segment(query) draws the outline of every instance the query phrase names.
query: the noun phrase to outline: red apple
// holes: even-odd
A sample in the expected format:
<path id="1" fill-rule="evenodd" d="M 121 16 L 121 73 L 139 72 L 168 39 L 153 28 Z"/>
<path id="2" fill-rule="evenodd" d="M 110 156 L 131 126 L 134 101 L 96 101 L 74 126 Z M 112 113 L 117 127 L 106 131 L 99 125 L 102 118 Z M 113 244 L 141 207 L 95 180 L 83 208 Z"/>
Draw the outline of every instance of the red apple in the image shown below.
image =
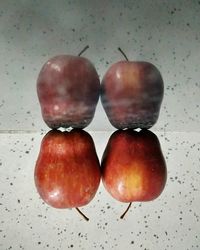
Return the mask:
<path id="1" fill-rule="evenodd" d="M 104 76 L 101 85 L 101 100 L 106 113 L 111 124 L 118 129 L 131 128 L 135 129 L 138 128 L 145 128 L 147 129 L 153 126 L 156 122 L 158 118 L 164 91 L 163 81 L 160 72 L 153 64 L 146 62 L 121 61 L 112 65 L 108 70 Z"/>
<path id="2" fill-rule="evenodd" d="M 57 128 L 62 127 L 66 128 L 70 127 L 75 128 L 85 128 L 93 119 L 100 92 L 100 83 L 98 75 L 94 67 L 90 61 L 84 57 L 68 55 L 61 55 L 54 57 L 47 61 L 42 68 L 39 74 L 37 82 L 37 92 L 41 108 L 43 119 L 50 128 Z"/>
<path id="3" fill-rule="evenodd" d="M 166 182 L 166 178 L 167 174 L 165 161 L 161 149 L 159 141 L 155 134 L 147 130 L 143 130 L 139 132 L 127 129 L 129 130 L 119 130 L 113 133 L 109 140 L 103 155 L 101 166 L 102 170 L 102 177 L 103 183 L 108 192 L 112 195 L 112 197 L 122 202 L 147 201 L 153 200 L 159 196 L 163 190 Z"/>
<path id="4" fill-rule="evenodd" d="M 35 184 L 39 194 L 44 201 L 51 206 L 57 208 L 70 208 L 83 206 L 89 203 L 95 195 L 99 186 L 101 174 L 100 173 L 100 166 L 93 141 L 90 135 L 86 131 L 75 129 L 70 132 L 64 132 L 53 130 L 46 134 L 42 141 L 39 155 L 36 163 L 34 177 L 35 175 Z"/>

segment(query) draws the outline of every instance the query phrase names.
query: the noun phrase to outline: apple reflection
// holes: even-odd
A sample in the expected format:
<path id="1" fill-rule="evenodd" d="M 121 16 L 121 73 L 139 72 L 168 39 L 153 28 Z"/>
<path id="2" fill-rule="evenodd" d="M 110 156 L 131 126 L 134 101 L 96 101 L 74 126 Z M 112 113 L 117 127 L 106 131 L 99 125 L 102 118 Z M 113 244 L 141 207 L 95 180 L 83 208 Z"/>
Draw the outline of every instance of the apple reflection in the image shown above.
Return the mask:
<path id="1" fill-rule="evenodd" d="M 166 164 L 162 152 L 158 138 L 154 133 L 148 130 L 142 130 L 139 132 L 131 129 L 115 131 L 111 136 L 104 151 L 101 163 L 101 168 L 97 155 L 94 143 L 92 138 L 86 131 L 79 129 L 72 129 L 70 132 L 66 131 L 52 130 L 45 135 L 42 141 L 40 150 L 36 164 L 34 173 L 35 183 L 38 193 L 45 202 L 51 206 L 57 208 L 75 208 L 88 220 L 77 208 L 86 205 L 94 198 L 100 183 L 101 177 L 106 190 L 110 193 L 112 197 L 119 201 L 129 203 L 129 208 L 132 202 L 137 202 L 150 201 L 156 199 L 162 192 L 166 184 L 167 174 Z M 121 217 L 123 218 L 128 209 Z"/>
<path id="2" fill-rule="evenodd" d="M 74 129 L 69 132 L 68 131 L 62 132 L 58 130 L 52 130 L 45 135 L 41 143 L 41 146 L 38 158 L 36 163 L 34 175 L 36 188 L 39 194 L 44 201 L 51 206 L 57 208 L 67 208 L 80 207 L 88 204 L 94 197 L 99 186 L 101 175 L 100 170 L 100 166 L 95 147 L 92 137 L 86 131 L 79 129 Z"/>
<path id="3" fill-rule="evenodd" d="M 159 141 L 156 135 L 152 132 L 148 130 L 142 130 L 138 132 L 134 130 L 129 129 L 125 130 L 119 130 L 113 133 L 110 138 L 103 154 L 101 165 L 102 175 L 102 180 L 105 187 L 112 197 L 119 201 L 128 203 L 140 201 L 141 202 L 154 200 L 161 194 L 165 186 L 167 177 L 167 172 L 165 160 L 163 156 Z"/>

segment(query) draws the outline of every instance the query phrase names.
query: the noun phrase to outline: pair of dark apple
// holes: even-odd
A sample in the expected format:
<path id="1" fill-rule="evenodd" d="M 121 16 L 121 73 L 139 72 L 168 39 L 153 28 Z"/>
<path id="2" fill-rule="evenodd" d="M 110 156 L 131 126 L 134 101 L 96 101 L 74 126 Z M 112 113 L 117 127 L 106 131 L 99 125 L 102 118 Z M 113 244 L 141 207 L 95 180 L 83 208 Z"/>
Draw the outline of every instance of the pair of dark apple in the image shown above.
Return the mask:
<path id="1" fill-rule="evenodd" d="M 70 132 L 66 131 L 52 130 L 43 138 L 40 151 L 35 168 L 35 183 L 38 191 L 42 199 L 50 205 L 56 208 L 75 208 L 80 212 L 79 207 L 86 205 L 93 199 L 98 189 L 101 178 L 105 187 L 112 197 L 122 202 L 131 203 L 135 201 L 149 201 L 153 200 L 159 196 L 163 190 L 166 182 L 166 165 L 157 136 L 148 130 L 142 130 L 138 132 L 131 129 L 115 131 L 111 136 L 105 149 L 100 165 L 92 137 L 86 131 L 79 129 L 72 129 Z M 126 212 L 120 217 L 123 218 Z"/>
<path id="2" fill-rule="evenodd" d="M 104 76 L 101 84 L 96 70 L 90 61 L 84 57 L 67 55 L 61 55 L 53 58 L 46 62 L 40 72 L 37 83 L 37 91 L 41 107 L 43 119 L 50 128 L 55 129 L 62 127 L 66 128 L 70 127 L 75 128 L 84 128 L 89 125 L 93 118 L 98 100 L 100 96 L 104 108 L 109 120 L 114 127 L 118 129 L 133 128 L 131 129 L 142 128 L 147 129 L 153 126 L 156 122 L 158 118 L 164 90 L 162 77 L 159 71 L 153 64 L 146 62 L 141 62 L 121 61 L 114 64 L 110 67 Z"/>

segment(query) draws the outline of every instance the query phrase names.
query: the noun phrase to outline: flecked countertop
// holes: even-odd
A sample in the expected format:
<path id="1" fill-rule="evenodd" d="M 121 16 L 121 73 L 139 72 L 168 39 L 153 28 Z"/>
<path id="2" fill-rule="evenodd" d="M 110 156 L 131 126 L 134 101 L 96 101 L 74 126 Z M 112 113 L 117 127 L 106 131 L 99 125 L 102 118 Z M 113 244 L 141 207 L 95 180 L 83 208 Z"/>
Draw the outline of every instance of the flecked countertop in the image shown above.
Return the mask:
<path id="1" fill-rule="evenodd" d="M 80 209 L 91 219 L 88 223 L 74 210 L 64 210 L 54 209 L 43 203 L 36 190 L 34 182 L 34 168 L 43 135 L 35 133 L 36 134 L 0 134 L 0 141 L 0 209 L 1 214 L 0 223 L 0 249 L 99 249 L 200 249 L 200 238 L 199 234 L 200 218 L 199 210 L 200 198 L 199 194 L 200 186 L 199 154 L 200 150 L 200 133 L 169 133 L 163 134 L 157 133 L 167 165 L 167 183 L 162 194 L 154 201 L 142 203 L 134 203 L 124 219 L 119 218 L 128 205 L 115 201 L 106 191 L 101 183 L 97 194 L 90 204 Z M 97 152 L 100 159 L 110 136 L 110 132 L 92 132 L 91 134 L 95 143 Z"/>
<path id="2" fill-rule="evenodd" d="M 0 2 L 0 88 L 1 92 L 0 103 L 0 250 L 15 249 L 33 250 L 38 249 L 110 249 L 183 250 L 200 249 L 200 142 L 200 71 L 199 67 L 200 57 L 200 1 L 196 0 L 161 1 L 157 0 L 149 1 L 144 0 L 138 1 L 71 1 L 65 0 L 53 1 L 9 0 Z M 117 48 L 122 48 L 131 60 L 149 61 L 156 65 L 162 74 L 165 86 L 165 93 L 158 121 L 151 130 L 158 136 L 167 166 L 167 183 L 161 196 L 152 202 L 134 203 L 124 219 L 119 218 L 127 205 L 116 201 L 107 193 L 101 183 L 97 194 L 90 204 L 81 209 L 91 220 L 87 222 L 73 209 L 60 210 L 49 207 L 40 199 L 35 187 L 33 177 L 35 164 L 39 151 L 41 140 L 48 130 L 42 119 L 36 91 L 36 79 L 42 66 L 50 57 L 60 54 L 77 54 L 88 44 L 89 48 L 84 55 L 94 63 L 101 79 L 109 66 L 115 62 L 123 59 Z M 99 101 L 94 119 L 87 129 L 93 138 L 98 155 L 100 159 L 110 136 L 114 130 L 110 124 Z"/>

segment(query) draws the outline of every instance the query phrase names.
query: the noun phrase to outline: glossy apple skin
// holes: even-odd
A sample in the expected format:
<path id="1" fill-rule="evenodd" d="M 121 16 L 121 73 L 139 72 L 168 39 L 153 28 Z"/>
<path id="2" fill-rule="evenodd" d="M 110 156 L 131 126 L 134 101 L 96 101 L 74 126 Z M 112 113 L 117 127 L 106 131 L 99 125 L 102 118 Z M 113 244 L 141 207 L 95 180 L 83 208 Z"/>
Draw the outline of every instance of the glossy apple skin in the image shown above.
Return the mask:
<path id="1" fill-rule="evenodd" d="M 100 92 L 100 83 L 98 75 L 95 68 L 89 60 L 83 57 L 67 55 L 61 55 L 50 59 L 45 63 L 40 72 L 37 81 L 37 92 L 41 108 L 43 119 L 50 128 L 57 128 L 62 127 L 66 128 L 70 127 L 75 128 L 84 128 L 89 125 L 92 120 L 93 119 Z"/>
<path id="2" fill-rule="evenodd" d="M 132 128 L 134 129 L 139 128 L 143 128 L 147 129 L 153 126 L 156 122 L 159 116 L 160 108 L 162 102 L 164 91 L 164 86 L 162 77 L 158 69 L 153 64 L 146 62 L 141 62 L 121 61 L 112 65 L 108 70 L 104 76 L 101 85 L 101 101 L 110 122 L 116 129 Z"/>
<path id="3" fill-rule="evenodd" d="M 101 166 L 102 172 L 102 180 L 105 187 L 110 194 L 116 199 L 122 202 L 147 201 L 153 200 L 159 196 L 163 190 L 166 182 L 167 174 L 166 164 L 162 153 L 159 141 L 155 134 L 147 130 L 142 130 L 140 133 L 130 129 L 126 130 L 118 130 L 111 135 L 103 155 Z"/>
<path id="4" fill-rule="evenodd" d="M 62 132 L 57 130 L 53 130 L 46 134 L 42 141 L 38 158 L 36 163 L 34 176 L 35 180 L 35 184 L 39 194 L 44 201 L 51 206 L 57 208 L 68 208 L 84 206 L 90 202 L 96 194 L 100 181 L 101 174 L 100 171 L 100 166 L 93 141 L 90 135 L 86 131 L 75 129 L 70 132 Z"/>

